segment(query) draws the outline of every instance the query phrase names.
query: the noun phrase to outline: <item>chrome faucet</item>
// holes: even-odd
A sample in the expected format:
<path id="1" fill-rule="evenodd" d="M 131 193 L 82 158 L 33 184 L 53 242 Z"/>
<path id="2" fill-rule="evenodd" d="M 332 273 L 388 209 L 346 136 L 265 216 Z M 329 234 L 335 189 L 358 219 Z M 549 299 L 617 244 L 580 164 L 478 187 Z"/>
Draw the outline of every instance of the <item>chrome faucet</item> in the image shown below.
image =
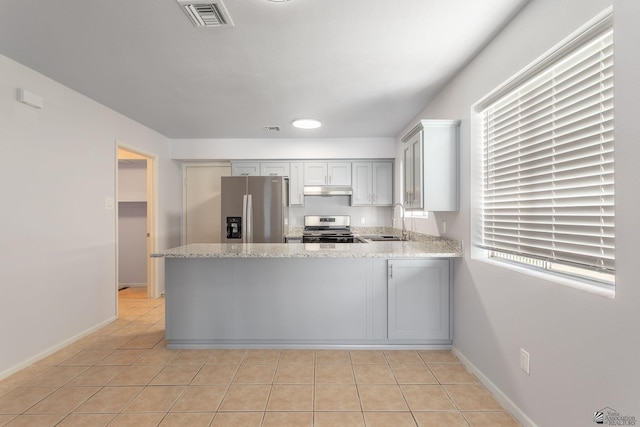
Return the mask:
<path id="1" fill-rule="evenodd" d="M 403 210 L 401 211 L 402 217 L 402 222 L 401 241 L 405 241 L 409 240 L 409 234 L 406 228 L 405 215 L 405 208 L 403 204 L 401 203 L 396 203 L 392 205 L 392 209 L 398 206 Z"/>

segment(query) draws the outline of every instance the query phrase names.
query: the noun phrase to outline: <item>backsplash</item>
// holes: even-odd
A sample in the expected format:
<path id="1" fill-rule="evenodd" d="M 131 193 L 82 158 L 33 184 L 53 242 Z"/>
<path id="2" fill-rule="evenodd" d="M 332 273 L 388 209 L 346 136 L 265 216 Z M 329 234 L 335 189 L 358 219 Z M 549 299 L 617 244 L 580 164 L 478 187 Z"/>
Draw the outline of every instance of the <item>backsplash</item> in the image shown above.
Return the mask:
<path id="1" fill-rule="evenodd" d="M 350 196 L 332 196 L 328 197 L 318 196 L 305 196 L 305 206 L 293 206 L 289 208 L 289 223 L 290 227 L 302 227 L 304 224 L 304 215 L 349 215 L 351 218 L 351 223 L 352 227 L 359 226 L 371 227 L 386 226 L 390 226 L 392 218 L 392 208 L 389 206 L 351 206 Z M 361 224 L 363 217 L 365 224 Z"/>

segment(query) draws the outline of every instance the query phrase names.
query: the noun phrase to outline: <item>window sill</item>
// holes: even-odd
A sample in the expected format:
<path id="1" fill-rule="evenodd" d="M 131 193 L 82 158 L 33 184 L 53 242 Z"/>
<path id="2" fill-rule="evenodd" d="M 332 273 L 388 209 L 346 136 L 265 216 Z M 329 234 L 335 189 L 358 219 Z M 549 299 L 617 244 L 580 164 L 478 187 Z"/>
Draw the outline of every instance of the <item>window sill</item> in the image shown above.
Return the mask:
<path id="1" fill-rule="evenodd" d="M 484 250 L 476 248 L 478 254 L 472 255 L 471 259 L 498 267 L 503 268 L 538 278 L 544 280 L 556 283 L 606 298 L 615 299 L 615 290 L 607 289 L 576 278 L 576 279 L 545 271 L 541 271 L 510 263 L 504 261 L 494 260 L 487 257 Z"/>

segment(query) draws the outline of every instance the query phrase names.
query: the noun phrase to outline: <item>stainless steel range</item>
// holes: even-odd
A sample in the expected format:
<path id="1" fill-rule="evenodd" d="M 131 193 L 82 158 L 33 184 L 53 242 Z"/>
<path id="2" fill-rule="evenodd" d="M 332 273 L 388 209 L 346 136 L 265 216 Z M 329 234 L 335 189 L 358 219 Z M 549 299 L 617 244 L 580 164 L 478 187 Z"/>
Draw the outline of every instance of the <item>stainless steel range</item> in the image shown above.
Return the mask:
<path id="1" fill-rule="evenodd" d="M 308 215 L 304 217 L 304 227 L 302 241 L 304 243 L 358 243 L 359 241 L 350 230 L 350 216 L 346 215 L 318 216 Z"/>

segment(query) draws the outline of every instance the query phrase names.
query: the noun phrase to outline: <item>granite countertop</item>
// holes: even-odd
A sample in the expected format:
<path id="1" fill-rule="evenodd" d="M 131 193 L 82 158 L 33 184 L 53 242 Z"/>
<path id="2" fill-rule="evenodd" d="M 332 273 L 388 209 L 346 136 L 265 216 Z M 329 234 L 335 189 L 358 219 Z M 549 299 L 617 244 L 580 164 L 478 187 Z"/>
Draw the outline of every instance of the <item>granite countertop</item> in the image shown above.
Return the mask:
<path id="1" fill-rule="evenodd" d="M 440 258 L 463 257 L 462 242 L 450 239 L 433 237 L 417 241 L 400 241 L 357 243 L 341 243 L 337 244 L 315 243 L 255 243 L 251 244 L 231 243 L 191 244 L 166 250 L 151 255 L 152 257 L 173 258 L 314 258 Z"/>

